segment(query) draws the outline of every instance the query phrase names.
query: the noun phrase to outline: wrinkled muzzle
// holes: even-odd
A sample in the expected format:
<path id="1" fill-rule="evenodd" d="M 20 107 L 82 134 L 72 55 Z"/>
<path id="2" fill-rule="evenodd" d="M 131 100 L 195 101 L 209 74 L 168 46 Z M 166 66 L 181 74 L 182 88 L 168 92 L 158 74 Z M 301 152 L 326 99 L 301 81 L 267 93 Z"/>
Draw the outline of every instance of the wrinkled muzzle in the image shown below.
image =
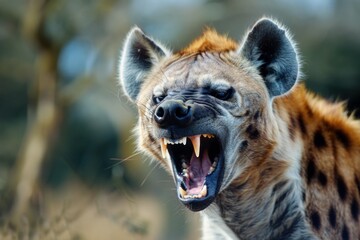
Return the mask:
<path id="1" fill-rule="evenodd" d="M 180 100 L 168 100 L 161 103 L 156 109 L 153 117 L 161 133 L 160 143 L 163 158 L 167 158 L 170 160 L 174 178 L 176 184 L 178 197 L 180 201 L 193 211 L 200 211 L 210 205 L 215 198 L 220 188 L 223 176 L 224 162 L 224 156 L 220 138 L 217 137 L 219 133 L 209 124 L 205 124 L 201 125 L 201 120 L 197 119 L 197 111 L 203 111 L 201 107 L 194 105 L 187 105 Z"/>

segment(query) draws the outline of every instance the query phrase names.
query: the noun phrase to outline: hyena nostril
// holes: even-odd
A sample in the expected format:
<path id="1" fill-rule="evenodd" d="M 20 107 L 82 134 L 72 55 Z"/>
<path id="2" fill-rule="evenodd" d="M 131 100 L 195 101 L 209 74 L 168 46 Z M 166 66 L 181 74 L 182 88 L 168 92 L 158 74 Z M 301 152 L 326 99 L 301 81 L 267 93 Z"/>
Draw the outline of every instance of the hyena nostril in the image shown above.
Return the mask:
<path id="1" fill-rule="evenodd" d="M 156 110 L 154 116 L 154 120 L 160 125 L 162 125 L 166 120 L 166 109 L 165 109 L 161 106 L 159 106 Z"/>
<path id="2" fill-rule="evenodd" d="M 166 127 L 170 125 L 185 125 L 190 123 L 192 118 L 192 113 L 191 108 L 190 106 L 186 106 L 182 101 L 174 100 L 168 100 L 161 103 L 156 110 L 154 116 L 155 121 L 157 122 L 160 127 Z"/>
<path id="3" fill-rule="evenodd" d="M 165 114 L 165 112 L 163 108 L 162 107 L 158 107 L 158 109 L 156 111 L 156 117 L 161 118 L 163 118 Z"/>

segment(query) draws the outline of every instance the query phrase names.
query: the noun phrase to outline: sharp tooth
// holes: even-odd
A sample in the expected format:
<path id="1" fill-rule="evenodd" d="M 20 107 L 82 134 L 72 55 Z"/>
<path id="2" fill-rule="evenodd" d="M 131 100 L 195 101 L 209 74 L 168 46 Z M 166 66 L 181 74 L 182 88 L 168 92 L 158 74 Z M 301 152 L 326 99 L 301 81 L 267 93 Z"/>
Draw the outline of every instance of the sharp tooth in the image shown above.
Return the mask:
<path id="1" fill-rule="evenodd" d="M 186 145 L 187 139 L 187 137 L 184 137 L 182 140 L 182 144 L 185 145 Z"/>
<path id="2" fill-rule="evenodd" d="M 209 170 L 208 175 L 212 173 L 215 169 L 212 165 Z"/>
<path id="3" fill-rule="evenodd" d="M 179 186 L 178 190 L 180 194 L 180 195 L 182 198 L 186 197 L 187 192 L 180 186 Z"/>
<path id="4" fill-rule="evenodd" d="M 166 158 L 167 147 L 166 143 L 166 139 L 162 138 L 161 137 L 160 143 L 161 141 L 161 147 L 162 157 L 165 158 Z"/>
<path id="5" fill-rule="evenodd" d="M 195 135 L 197 136 L 191 136 L 190 139 L 192 143 L 196 157 L 199 157 L 200 153 L 200 135 Z"/>
<path id="6" fill-rule="evenodd" d="M 212 167 L 216 168 L 218 160 L 219 159 L 215 159 L 212 165 Z"/>
<path id="7" fill-rule="evenodd" d="M 188 167 L 186 163 L 184 161 L 182 164 L 182 167 L 184 170 Z"/>
<path id="8" fill-rule="evenodd" d="M 214 138 L 215 136 L 211 134 L 202 134 L 203 137 L 208 138 Z"/>
<path id="9" fill-rule="evenodd" d="M 204 184 L 204 185 L 200 193 L 200 197 L 205 197 L 207 194 L 207 185 Z"/>

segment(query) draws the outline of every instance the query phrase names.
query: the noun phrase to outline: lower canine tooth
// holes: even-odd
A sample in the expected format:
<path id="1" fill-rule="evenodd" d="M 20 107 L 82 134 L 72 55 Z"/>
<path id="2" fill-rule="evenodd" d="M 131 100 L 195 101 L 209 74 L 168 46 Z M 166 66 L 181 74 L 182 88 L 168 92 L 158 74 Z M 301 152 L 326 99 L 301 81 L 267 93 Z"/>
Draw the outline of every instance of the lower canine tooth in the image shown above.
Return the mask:
<path id="1" fill-rule="evenodd" d="M 205 197 L 207 194 L 207 185 L 204 185 L 200 193 L 200 197 Z"/>
<path id="2" fill-rule="evenodd" d="M 208 172 L 208 174 L 210 174 L 216 169 L 212 166 L 211 166 Z"/>
<path id="3" fill-rule="evenodd" d="M 187 195 L 185 194 L 187 193 L 180 185 L 178 190 L 179 192 L 181 197 L 184 198 L 185 196 L 185 199 Z"/>

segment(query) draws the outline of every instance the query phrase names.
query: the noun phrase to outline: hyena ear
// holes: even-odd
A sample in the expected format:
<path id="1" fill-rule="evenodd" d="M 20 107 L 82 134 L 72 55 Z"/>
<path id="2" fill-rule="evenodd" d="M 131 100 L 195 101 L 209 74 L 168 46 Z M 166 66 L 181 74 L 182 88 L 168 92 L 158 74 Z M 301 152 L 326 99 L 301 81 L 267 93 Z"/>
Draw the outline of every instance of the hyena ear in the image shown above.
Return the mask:
<path id="1" fill-rule="evenodd" d="M 119 79 L 125 93 L 132 101 L 136 101 L 138 95 L 142 84 L 147 75 L 153 66 L 157 63 L 164 57 L 170 55 L 170 51 L 163 46 L 144 34 L 140 28 L 134 27 L 129 33 L 126 38 L 123 48 L 120 61 L 119 75 L 120 79 Z"/>
<path id="2" fill-rule="evenodd" d="M 248 33 L 239 51 L 239 53 L 256 66 L 260 74 L 264 80 L 271 97 L 275 97 L 287 93 L 295 84 L 298 77 L 299 67 L 298 58 L 295 47 L 291 40 L 291 39 L 286 30 L 270 19 L 264 18 L 258 21 Z"/>

